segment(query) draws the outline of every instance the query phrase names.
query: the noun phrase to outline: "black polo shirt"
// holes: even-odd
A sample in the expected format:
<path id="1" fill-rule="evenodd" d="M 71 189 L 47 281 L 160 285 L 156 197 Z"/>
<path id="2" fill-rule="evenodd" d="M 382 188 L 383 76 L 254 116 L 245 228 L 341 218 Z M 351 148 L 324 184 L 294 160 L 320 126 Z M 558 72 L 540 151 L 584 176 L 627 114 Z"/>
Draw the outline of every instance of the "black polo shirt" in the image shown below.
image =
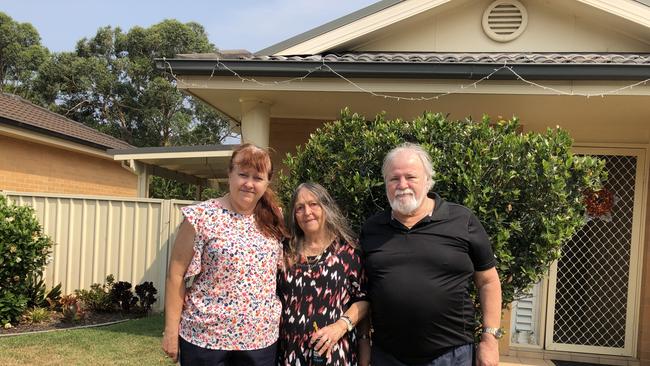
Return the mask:
<path id="1" fill-rule="evenodd" d="M 496 263 L 488 236 L 476 216 L 466 207 L 445 201 L 436 193 L 430 195 L 435 201 L 435 207 L 431 216 L 426 216 L 410 229 L 391 217 L 391 210 L 377 214 L 366 221 L 362 229 L 360 241 L 364 253 L 366 273 L 368 277 L 368 298 L 371 304 L 373 329 L 373 342 L 382 349 L 406 363 L 423 363 L 431 360 L 451 347 L 473 342 L 474 313 L 473 302 L 469 295 L 470 283 L 475 271 L 482 271 L 494 267 Z"/>

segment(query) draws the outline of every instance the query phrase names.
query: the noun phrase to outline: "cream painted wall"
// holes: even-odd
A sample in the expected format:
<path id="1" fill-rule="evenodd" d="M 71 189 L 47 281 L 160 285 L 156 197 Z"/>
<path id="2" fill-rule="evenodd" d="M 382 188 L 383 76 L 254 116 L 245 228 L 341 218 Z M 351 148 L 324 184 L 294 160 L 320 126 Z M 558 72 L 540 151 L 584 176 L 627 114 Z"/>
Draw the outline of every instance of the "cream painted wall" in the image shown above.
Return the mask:
<path id="1" fill-rule="evenodd" d="M 385 110 L 388 118 L 414 119 L 424 111 L 447 113 L 451 119 L 463 119 L 468 116 L 477 121 L 486 113 L 495 119 L 499 116 L 506 118 L 517 115 L 526 131 L 543 131 L 547 128 L 558 125 L 569 131 L 575 141 L 581 143 L 646 144 L 650 143 L 650 98 L 641 96 L 614 96 L 590 98 L 578 97 L 508 95 L 470 95 L 466 94 L 450 95 L 437 101 L 423 102 L 394 101 L 360 95 L 346 95 L 343 100 L 337 98 L 332 94 L 314 94 L 313 99 L 304 93 L 299 104 L 314 106 L 318 100 L 327 101 L 333 112 L 347 106 L 354 112 L 365 115 L 367 119 L 373 119 L 376 114 Z M 287 116 L 281 119 L 273 119 L 271 126 L 271 147 L 280 147 L 283 152 L 290 146 L 304 143 L 309 134 L 318 126 L 317 120 L 307 124 L 308 118 L 295 119 Z M 330 120 L 335 119 L 339 116 L 332 116 Z"/>
<path id="2" fill-rule="evenodd" d="M 544 131 L 549 127 L 560 126 L 568 131 L 577 143 L 614 143 L 647 144 L 650 140 L 650 110 L 647 106 L 648 97 L 617 97 L 611 96 L 603 98 L 566 97 L 550 96 L 502 96 L 498 95 L 480 96 L 458 95 L 451 98 L 433 109 L 449 113 L 451 118 L 457 119 L 469 116 L 477 120 L 485 113 L 495 118 L 499 116 L 506 118 L 517 116 L 523 124 L 526 131 Z"/>
<path id="3" fill-rule="evenodd" d="M 458 2 L 437 8 L 413 18 L 383 29 L 367 37 L 364 43 L 348 44 L 347 48 L 356 51 L 409 51 L 454 52 L 642 52 L 650 52 L 650 32 L 637 26 L 583 4 L 565 0 L 547 0 L 541 1 L 521 0 L 528 12 L 528 28 L 517 40 L 505 43 L 493 42 L 482 30 L 481 21 L 484 10 L 491 4 L 493 0 L 477 0 L 469 2 Z"/>

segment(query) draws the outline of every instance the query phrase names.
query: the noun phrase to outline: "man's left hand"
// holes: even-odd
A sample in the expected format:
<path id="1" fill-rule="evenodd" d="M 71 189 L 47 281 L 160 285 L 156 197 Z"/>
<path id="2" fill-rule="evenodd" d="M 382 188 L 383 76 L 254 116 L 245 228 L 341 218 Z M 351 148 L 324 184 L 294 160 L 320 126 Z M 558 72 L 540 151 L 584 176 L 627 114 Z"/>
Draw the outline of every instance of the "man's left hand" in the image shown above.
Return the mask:
<path id="1" fill-rule="evenodd" d="M 478 347 L 477 354 L 477 366 L 497 366 L 499 362 L 499 358 L 498 341 L 493 335 L 484 333 L 481 336 L 481 340 Z"/>

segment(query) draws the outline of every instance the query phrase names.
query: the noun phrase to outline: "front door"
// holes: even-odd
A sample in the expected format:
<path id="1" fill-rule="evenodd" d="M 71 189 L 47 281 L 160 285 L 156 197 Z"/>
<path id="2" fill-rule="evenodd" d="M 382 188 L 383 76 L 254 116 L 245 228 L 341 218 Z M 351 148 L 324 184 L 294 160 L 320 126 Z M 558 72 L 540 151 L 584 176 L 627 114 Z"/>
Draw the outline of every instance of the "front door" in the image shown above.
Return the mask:
<path id="1" fill-rule="evenodd" d="M 609 211 L 606 205 L 594 205 L 586 225 L 576 233 L 572 239 L 563 246 L 561 259 L 552 266 L 550 270 L 545 349 L 587 353 L 631 356 L 635 353 L 640 290 L 638 280 L 640 268 L 644 170 L 644 149 L 576 149 L 576 153 L 594 155 L 605 160 L 608 173 L 604 194 L 613 199 L 614 206 Z"/>

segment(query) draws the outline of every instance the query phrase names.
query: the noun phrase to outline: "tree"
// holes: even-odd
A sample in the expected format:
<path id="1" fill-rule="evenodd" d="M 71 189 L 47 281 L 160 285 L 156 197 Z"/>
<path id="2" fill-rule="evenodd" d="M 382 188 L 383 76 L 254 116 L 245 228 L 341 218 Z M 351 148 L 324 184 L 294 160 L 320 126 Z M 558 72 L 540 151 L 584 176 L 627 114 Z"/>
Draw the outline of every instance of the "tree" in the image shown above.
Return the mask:
<path id="1" fill-rule="evenodd" d="M 518 120 L 492 122 L 486 116 L 480 124 L 472 121 L 449 121 L 441 114 L 426 113 L 413 121 L 387 120 L 381 114 L 371 121 L 345 110 L 338 121 L 326 124 L 311 135 L 310 140 L 293 155 L 288 155 L 285 160 L 286 169 L 280 176 L 278 187 L 281 199 L 287 203 L 294 188 L 301 182 L 310 181 L 321 183 L 335 197 L 354 227 L 358 229 L 367 217 L 388 207 L 381 170 L 382 160 L 390 149 L 405 141 L 420 143 L 430 154 L 436 171 L 434 189 L 449 201 L 461 203 L 476 213 L 491 238 L 502 283 L 503 298 L 506 305 L 543 277 L 551 262 L 559 258 L 562 245 L 585 223 L 583 193 L 588 189 L 598 189 L 604 178 L 604 162 L 591 157 L 571 155 L 572 140 L 564 130 L 555 129 L 542 133 L 518 133 Z"/>
<path id="2" fill-rule="evenodd" d="M 160 146 L 216 144 L 229 134 L 229 122 L 210 107 L 198 100 L 183 94 L 177 89 L 172 75 L 156 70 L 154 58 L 170 58 L 180 53 L 213 52 L 217 50 L 209 41 L 203 26 L 193 22 L 183 24 L 175 20 L 165 20 L 148 28 L 134 27 L 125 33 L 121 29 L 108 26 L 100 28 L 92 38 L 84 38 L 77 43 L 75 51 L 57 54 L 41 66 L 37 86 L 43 100 L 48 101 L 51 109 L 65 116 L 137 146 Z M 195 189 L 188 185 L 160 178 L 153 180 L 151 192 L 157 197 L 194 199 L 191 192 Z"/>
<path id="3" fill-rule="evenodd" d="M 136 146 L 170 146 L 188 142 L 199 144 L 218 142 L 228 134 L 228 123 L 212 109 L 205 106 L 199 101 L 181 93 L 176 87 L 172 76 L 156 70 L 154 59 L 164 57 L 170 58 L 179 53 L 213 52 L 217 49 L 210 43 L 203 26 L 192 22 L 184 24 L 174 20 L 165 20 L 148 28 L 134 27 L 125 33 L 119 28 L 103 27 L 90 39 L 84 38 L 77 43 L 75 52 L 57 54 L 41 67 L 38 82 L 39 90 L 52 109 L 70 118 L 122 139 Z"/>
<path id="4" fill-rule="evenodd" d="M 33 91 L 33 83 L 35 79 L 38 68 L 49 56 L 49 51 L 40 44 L 40 36 L 34 27 L 28 23 L 21 23 L 14 21 L 11 17 L 0 11 L 0 84 L 2 91 L 20 95 L 28 99 L 38 102 L 38 96 Z"/>

